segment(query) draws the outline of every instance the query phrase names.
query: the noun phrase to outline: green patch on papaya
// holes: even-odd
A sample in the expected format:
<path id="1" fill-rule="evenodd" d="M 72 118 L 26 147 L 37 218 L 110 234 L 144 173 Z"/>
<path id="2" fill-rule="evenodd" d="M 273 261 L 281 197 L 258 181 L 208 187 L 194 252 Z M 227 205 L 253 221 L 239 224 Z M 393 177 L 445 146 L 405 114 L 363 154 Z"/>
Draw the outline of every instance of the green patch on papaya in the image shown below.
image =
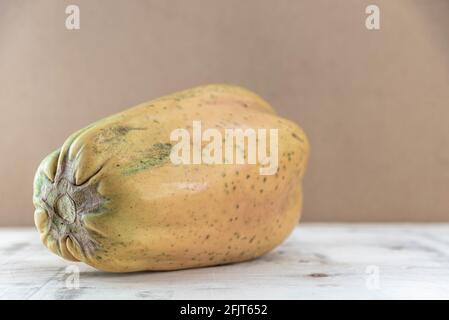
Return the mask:
<path id="1" fill-rule="evenodd" d="M 123 172 L 126 175 L 131 175 L 147 169 L 160 166 L 168 161 L 172 147 L 171 143 L 157 143 L 148 149 L 142 152 L 142 155 L 137 158 L 133 163 L 133 164 L 124 169 Z"/>
<path id="2" fill-rule="evenodd" d="M 125 136 L 131 131 L 138 130 L 145 130 L 148 128 L 134 127 L 125 126 L 121 125 L 117 125 L 112 127 L 100 129 L 100 131 L 98 135 L 95 139 L 97 143 L 102 144 L 122 142 L 125 140 Z"/>
<path id="3" fill-rule="evenodd" d="M 110 209 L 109 206 L 108 206 L 111 200 L 110 198 L 103 196 L 103 201 L 97 206 L 85 213 L 88 214 L 97 214 L 106 212 Z"/>
<path id="4" fill-rule="evenodd" d="M 40 197 L 42 189 L 42 188 L 44 181 L 42 181 L 46 178 L 44 178 L 44 174 L 40 173 L 36 176 L 34 183 L 34 196 L 36 197 Z"/>
<path id="5" fill-rule="evenodd" d="M 144 127 L 133 127 L 121 125 L 116 125 L 114 126 L 100 129 L 99 132 L 94 139 L 95 143 L 92 147 L 94 152 L 97 153 L 106 152 L 111 149 L 114 145 L 126 143 L 127 139 L 126 137 L 131 131 L 140 130 L 148 130 Z"/>

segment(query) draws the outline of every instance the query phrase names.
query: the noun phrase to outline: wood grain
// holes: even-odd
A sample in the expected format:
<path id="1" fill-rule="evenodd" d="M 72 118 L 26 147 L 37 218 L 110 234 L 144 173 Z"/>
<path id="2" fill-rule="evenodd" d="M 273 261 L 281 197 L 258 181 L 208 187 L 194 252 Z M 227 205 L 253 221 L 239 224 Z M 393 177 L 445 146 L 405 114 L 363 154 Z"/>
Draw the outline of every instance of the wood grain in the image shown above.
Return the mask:
<path id="1" fill-rule="evenodd" d="M 111 274 L 100 272 L 83 264 L 67 262 L 52 254 L 40 243 L 37 232 L 33 229 L 0 229 L 0 299 L 350 299 L 449 299 L 449 224 L 301 224 L 284 244 L 265 256 L 249 262 L 224 266 L 168 272 L 146 272 L 130 274 Z M 79 270 L 79 289 L 76 286 L 74 270 Z"/>

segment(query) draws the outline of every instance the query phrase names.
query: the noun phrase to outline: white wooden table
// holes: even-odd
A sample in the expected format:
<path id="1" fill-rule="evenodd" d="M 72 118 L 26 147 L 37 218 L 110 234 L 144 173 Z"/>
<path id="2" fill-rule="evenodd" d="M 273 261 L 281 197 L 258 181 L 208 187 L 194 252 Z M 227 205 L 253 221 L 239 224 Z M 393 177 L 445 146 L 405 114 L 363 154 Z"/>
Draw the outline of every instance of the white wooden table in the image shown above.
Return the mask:
<path id="1" fill-rule="evenodd" d="M 39 241 L 37 232 L 33 229 L 0 229 L 0 299 L 350 299 L 418 299 L 449 299 L 449 224 L 301 224 L 285 243 L 269 254 L 253 261 L 233 265 L 168 272 L 145 272 L 130 274 L 111 274 L 100 272 L 83 264 L 67 262 L 49 252 Z"/>

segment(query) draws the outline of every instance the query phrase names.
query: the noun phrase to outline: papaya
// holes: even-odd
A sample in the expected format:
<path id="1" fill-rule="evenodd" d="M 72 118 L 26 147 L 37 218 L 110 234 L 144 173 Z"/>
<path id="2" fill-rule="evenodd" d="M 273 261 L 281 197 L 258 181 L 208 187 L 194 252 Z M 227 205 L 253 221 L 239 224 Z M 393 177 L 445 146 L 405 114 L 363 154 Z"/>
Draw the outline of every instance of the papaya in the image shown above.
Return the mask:
<path id="1" fill-rule="evenodd" d="M 35 175 L 33 188 L 34 218 L 42 242 L 49 250 L 67 260 L 83 262 L 101 271 L 114 272 L 131 272 L 149 270 L 172 270 L 233 263 L 252 259 L 267 253 L 285 240 L 299 221 L 303 200 L 301 183 L 309 155 L 309 143 L 303 130 L 292 121 L 278 116 L 270 104 L 251 91 L 234 85 L 210 84 L 182 91 L 144 103 L 96 122 L 72 134 L 59 149 L 49 154 L 40 164 Z M 245 132 L 243 150 L 231 130 Z M 267 155 L 277 155 L 271 170 L 261 171 L 269 166 Z M 232 153 L 232 140 L 239 151 Z M 250 148 L 249 143 L 258 142 L 256 147 Z M 186 133 L 190 134 L 190 141 L 184 140 Z M 202 132 L 197 133 L 199 122 Z M 274 131 L 277 135 L 267 134 Z M 215 148 L 210 147 L 213 141 Z"/>

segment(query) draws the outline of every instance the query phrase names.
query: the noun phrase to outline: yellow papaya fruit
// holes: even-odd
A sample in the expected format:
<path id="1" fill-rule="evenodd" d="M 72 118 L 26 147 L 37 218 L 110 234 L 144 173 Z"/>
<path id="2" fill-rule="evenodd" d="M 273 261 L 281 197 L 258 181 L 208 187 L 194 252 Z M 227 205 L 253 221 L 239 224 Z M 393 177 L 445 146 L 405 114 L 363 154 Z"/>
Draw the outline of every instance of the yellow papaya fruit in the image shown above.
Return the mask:
<path id="1" fill-rule="evenodd" d="M 251 259 L 269 252 L 286 238 L 298 222 L 302 205 L 301 183 L 309 153 L 309 144 L 304 132 L 294 123 L 277 115 L 269 104 L 251 91 L 233 85 L 217 85 L 200 86 L 144 103 L 94 123 L 70 136 L 59 149 L 45 158 L 38 168 L 34 181 L 35 223 L 43 243 L 54 253 L 68 260 L 81 261 L 100 270 L 114 272 L 128 272 L 146 270 L 171 270 L 231 263 Z M 238 144 L 237 135 L 232 136 L 232 131 L 245 130 L 244 144 Z M 277 154 L 271 161 L 275 170 L 261 171 L 268 167 L 267 156 Z M 263 142 L 250 149 L 250 142 Z M 196 131 L 201 124 L 200 141 Z M 241 149 L 232 153 L 233 144 Z M 189 141 L 184 141 L 186 133 L 190 134 Z M 265 159 L 262 151 L 266 147 Z M 216 148 L 210 147 L 214 141 Z"/>

